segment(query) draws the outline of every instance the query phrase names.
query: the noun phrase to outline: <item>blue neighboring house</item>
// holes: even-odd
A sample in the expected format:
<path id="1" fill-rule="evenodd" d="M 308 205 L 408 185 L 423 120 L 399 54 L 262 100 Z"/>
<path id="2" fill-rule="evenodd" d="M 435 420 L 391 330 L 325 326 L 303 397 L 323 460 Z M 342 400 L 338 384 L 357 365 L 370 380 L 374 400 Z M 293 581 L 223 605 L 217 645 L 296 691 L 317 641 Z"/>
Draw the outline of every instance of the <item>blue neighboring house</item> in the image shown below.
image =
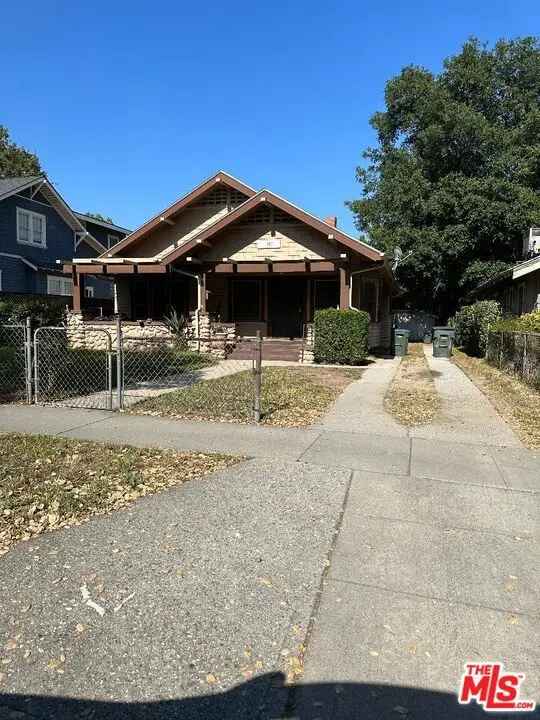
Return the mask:
<path id="1" fill-rule="evenodd" d="M 75 257 L 96 257 L 129 234 L 129 230 L 72 210 L 45 176 L 0 178 L 0 293 L 57 296 L 72 296 L 72 278 L 62 272 L 62 262 Z M 85 290 L 86 297 L 97 300 L 110 300 L 112 296 L 112 284 L 107 280 L 93 277 L 88 279 Z"/>

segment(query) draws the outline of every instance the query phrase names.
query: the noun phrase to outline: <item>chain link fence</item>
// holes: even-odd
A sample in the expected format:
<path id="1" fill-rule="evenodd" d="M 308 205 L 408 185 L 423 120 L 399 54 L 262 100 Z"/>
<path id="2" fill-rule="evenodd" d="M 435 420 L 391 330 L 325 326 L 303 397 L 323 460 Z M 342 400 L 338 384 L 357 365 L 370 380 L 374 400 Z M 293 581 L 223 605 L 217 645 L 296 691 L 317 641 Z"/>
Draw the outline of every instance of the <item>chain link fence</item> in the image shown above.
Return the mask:
<path id="1" fill-rule="evenodd" d="M 203 338 L 191 337 L 166 345 L 161 341 L 129 334 L 129 329 L 121 333 L 121 342 L 123 407 L 129 408 L 136 404 L 136 413 L 166 415 L 179 418 L 227 421 L 235 419 L 247 421 L 260 419 L 261 339 L 242 341 L 242 358 L 230 358 L 230 341 L 223 338 Z"/>
<path id="2" fill-rule="evenodd" d="M 72 347 L 67 329 L 63 327 L 41 327 L 34 332 L 34 396 L 36 404 L 49 404 L 75 407 L 113 410 L 113 375 L 115 358 L 112 351 L 111 339 L 107 331 L 102 330 L 104 350 L 95 350 Z"/>
<path id="3" fill-rule="evenodd" d="M 540 334 L 511 331 L 490 331 L 488 335 L 486 358 L 488 362 L 502 370 L 516 375 L 532 386 L 540 388 Z"/>
<path id="4" fill-rule="evenodd" d="M 0 324 L 0 403 L 18 402 L 25 401 L 30 402 L 32 394 L 31 379 L 30 336 L 31 331 L 29 324 Z"/>
<path id="5" fill-rule="evenodd" d="M 136 413 L 199 420 L 258 422 L 261 418 L 262 338 L 240 339 L 229 336 L 161 338 L 144 335 L 118 320 L 109 330 L 96 328 L 71 330 L 66 326 L 41 326 L 32 332 L 29 324 L 0 325 L 0 402 L 23 401 L 72 407 L 111 410 L 133 409 Z"/>

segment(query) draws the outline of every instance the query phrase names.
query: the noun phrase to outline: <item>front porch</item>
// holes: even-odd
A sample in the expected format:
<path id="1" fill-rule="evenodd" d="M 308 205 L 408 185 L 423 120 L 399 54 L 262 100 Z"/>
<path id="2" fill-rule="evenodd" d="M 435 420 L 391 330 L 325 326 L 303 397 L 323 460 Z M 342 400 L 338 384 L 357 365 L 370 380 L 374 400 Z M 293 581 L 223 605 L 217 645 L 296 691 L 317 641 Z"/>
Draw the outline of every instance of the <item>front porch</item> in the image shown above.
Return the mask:
<path id="1" fill-rule="evenodd" d="M 164 272 L 150 272 L 142 265 L 106 266 L 105 271 L 114 279 L 115 297 L 115 312 L 130 322 L 161 324 L 174 311 L 185 318 L 192 334 L 198 337 L 226 332 L 228 337 L 250 338 L 259 334 L 266 339 L 278 339 L 288 342 L 304 343 L 310 334 L 315 312 L 327 308 L 367 310 L 371 318 L 369 337 L 369 347 L 388 347 L 390 342 L 390 287 L 385 277 L 384 268 L 358 268 L 353 270 L 333 262 L 305 263 L 246 263 L 215 263 L 196 268 L 185 264 L 169 268 Z M 74 310 L 84 311 L 84 284 L 86 275 L 78 266 L 74 286 Z"/>

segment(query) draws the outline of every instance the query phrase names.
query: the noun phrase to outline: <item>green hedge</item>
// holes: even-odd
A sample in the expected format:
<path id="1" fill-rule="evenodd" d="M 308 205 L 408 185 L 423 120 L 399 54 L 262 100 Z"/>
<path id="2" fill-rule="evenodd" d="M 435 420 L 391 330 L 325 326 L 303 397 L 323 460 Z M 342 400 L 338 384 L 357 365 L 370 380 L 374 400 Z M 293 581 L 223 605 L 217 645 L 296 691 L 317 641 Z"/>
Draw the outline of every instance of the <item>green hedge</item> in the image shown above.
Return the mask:
<path id="1" fill-rule="evenodd" d="M 494 332 L 507 331 L 513 331 L 535 333 L 540 333 L 540 310 L 537 310 L 519 317 L 508 318 L 495 322 L 491 328 Z"/>
<path id="2" fill-rule="evenodd" d="M 501 319 L 502 315 L 501 306 L 497 301 L 489 300 L 483 300 L 462 308 L 456 314 L 452 321 L 453 326 L 455 327 L 457 344 L 463 348 L 467 354 L 474 356 L 481 357 L 485 356 L 489 327 Z"/>
<path id="3" fill-rule="evenodd" d="M 12 296 L 0 295 L 0 323 L 24 323 L 27 317 L 30 317 L 34 326 L 55 325 L 61 325 L 64 319 L 65 307 L 70 298 L 62 299 L 42 298 L 18 296 Z"/>
<path id="4" fill-rule="evenodd" d="M 324 309 L 315 312 L 314 323 L 314 354 L 315 362 L 355 365 L 362 363 L 368 356 L 368 334 L 370 318 L 368 312 L 351 310 Z"/>

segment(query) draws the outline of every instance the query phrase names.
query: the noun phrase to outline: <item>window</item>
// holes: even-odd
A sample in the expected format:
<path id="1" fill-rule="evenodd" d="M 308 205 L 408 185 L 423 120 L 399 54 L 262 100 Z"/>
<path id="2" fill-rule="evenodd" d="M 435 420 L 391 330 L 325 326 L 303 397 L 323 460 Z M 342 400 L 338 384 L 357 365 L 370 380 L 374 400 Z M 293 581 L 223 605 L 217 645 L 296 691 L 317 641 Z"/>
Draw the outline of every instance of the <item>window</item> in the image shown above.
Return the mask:
<path id="1" fill-rule="evenodd" d="M 109 234 L 107 236 L 107 245 L 108 249 L 109 249 L 119 242 L 119 237 L 115 235 Z"/>
<path id="2" fill-rule="evenodd" d="M 90 286 L 86 286 L 84 289 L 84 296 L 87 298 L 94 298 L 94 288 Z"/>
<path id="3" fill-rule="evenodd" d="M 38 213 L 17 207 L 17 243 L 32 245 L 39 247 L 46 248 L 46 216 Z"/>
<path id="4" fill-rule="evenodd" d="M 72 296 L 72 282 L 71 278 L 67 278 L 60 276 L 47 275 L 47 294 L 51 295 L 68 296 Z"/>
<path id="5" fill-rule="evenodd" d="M 379 296 L 380 282 L 378 279 L 366 278 L 362 278 L 360 289 L 361 294 L 360 299 L 360 309 L 367 311 L 370 316 L 371 322 L 379 322 Z"/>

